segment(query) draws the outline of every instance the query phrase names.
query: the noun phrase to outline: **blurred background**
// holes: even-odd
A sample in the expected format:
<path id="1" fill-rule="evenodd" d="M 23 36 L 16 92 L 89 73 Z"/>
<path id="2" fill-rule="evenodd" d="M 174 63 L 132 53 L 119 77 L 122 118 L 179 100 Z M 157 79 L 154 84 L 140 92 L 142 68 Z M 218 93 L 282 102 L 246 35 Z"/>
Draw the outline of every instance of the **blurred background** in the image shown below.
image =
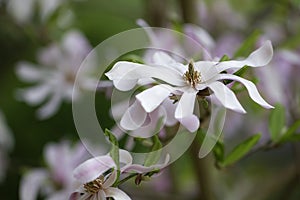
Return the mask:
<path id="1" fill-rule="evenodd" d="M 70 30 L 74 30 L 85 38 L 85 42 L 92 48 L 111 36 L 126 30 L 139 27 L 135 21 L 142 18 L 151 26 L 166 27 L 179 30 L 184 23 L 193 23 L 205 29 L 215 41 L 215 56 L 221 57 L 225 54 L 232 58 L 243 43 L 248 40 L 248 49 L 240 55 L 245 57 L 267 39 L 271 40 L 274 48 L 274 60 L 269 64 L 270 70 L 254 70 L 246 75 L 256 82 L 260 91 L 267 100 L 278 108 L 275 113 L 261 108 L 241 94 L 239 98 L 249 113 L 245 116 L 228 111 L 223 137 L 225 152 L 229 152 L 242 141 L 256 133 L 262 134 L 255 151 L 233 165 L 219 169 L 215 165 L 215 159 L 212 154 L 206 158 L 207 164 L 205 169 L 211 178 L 209 185 L 215 199 L 263 199 L 277 200 L 284 199 L 300 199 L 300 148 L 298 135 L 274 146 L 264 145 L 274 138 L 273 130 L 283 133 L 292 127 L 293 134 L 299 133 L 300 99 L 299 91 L 300 59 L 300 0 L 290 0 L 263 1 L 255 0 L 187 0 L 75 0 L 0 0 L 0 108 L 2 115 L 0 131 L 0 188 L 1 200 L 18 199 L 21 179 L 25 173 L 32 169 L 49 167 L 44 155 L 46 145 L 50 143 L 58 143 L 64 140 L 75 144 L 79 139 L 73 122 L 71 102 L 63 100 L 56 112 L 42 119 L 36 114 L 41 105 L 21 97 L 20 90 L 35 85 L 30 81 L 23 81 L 36 74 L 19 70 L 20 64 L 25 62 L 42 68 L 43 61 L 41 50 L 54 44 L 59 44 Z M 192 154 L 187 153 L 160 176 L 137 187 L 129 183 L 124 185 L 124 190 L 134 199 L 200 199 L 198 183 L 195 173 Z M 97 95 L 97 105 L 101 112 L 103 127 L 113 127 L 113 122 L 109 117 L 109 101 L 102 92 Z M 46 99 L 41 98 L 41 104 L 46 104 Z M 46 199 L 42 194 L 36 199 Z M 48 60 L 51 64 L 53 58 L 49 56 Z"/>

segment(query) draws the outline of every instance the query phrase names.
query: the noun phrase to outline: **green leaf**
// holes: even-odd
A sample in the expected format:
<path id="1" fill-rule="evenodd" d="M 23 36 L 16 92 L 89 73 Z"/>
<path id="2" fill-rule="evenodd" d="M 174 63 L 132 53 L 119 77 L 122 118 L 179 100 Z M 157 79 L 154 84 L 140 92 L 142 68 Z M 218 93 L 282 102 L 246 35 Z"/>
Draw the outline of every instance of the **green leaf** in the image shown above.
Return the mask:
<path id="1" fill-rule="evenodd" d="M 257 143 L 261 137 L 261 134 L 255 134 L 238 145 L 231 151 L 221 164 L 224 167 L 230 165 L 231 165 L 240 159 L 248 153 Z"/>
<path id="2" fill-rule="evenodd" d="M 220 58 L 219 62 L 225 61 L 229 61 L 231 59 L 226 55 L 227 54 L 223 55 L 221 59 Z"/>
<path id="3" fill-rule="evenodd" d="M 129 54 L 124 56 L 120 59 L 123 61 L 127 61 L 137 63 L 144 64 L 144 62 L 143 58 L 135 54 Z"/>
<path id="4" fill-rule="evenodd" d="M 270 115 L 269 125 L 269 129 L 271 136 L 272 141 L 276 143 L 277 142 L 280 140 L 283 134 L 282 133 L 285 126 L 285 110 L 283 106 L 279 104 L 278 103 L 272 111 Z"/>
<path id="5" fill-rule="evenodd" d="M 158 136 L 156 134 L 155 137 L 154 135 L 152 139 L 153 141 L 153 145 L 151 149 L 151 152 L 147 154 L 146 158 L 145 159 L 144 166 L 150 166 L 156 164 L 158 162 L 161 155 L 161 151 L 160 150 L 162 147 L 162 145 L 160 141 Z"/>
<path id="6" fill-rule="evenodd" d="M 294 134 L 290 136 L 287 138 L 286 138 L 285 142 L 300 142 L 300 134 L 298 133 L 299 134 Z"/>
<path id="7" fill-rule="evenodd" d="M 291 136 L 292 138 L 298 129 L 299 129 L 300 125 L 300 120 L 297 121 L 290 127 L 288 129 L 283 135 L 280 140 L 281 143 L 284 142 L 288 141 Z"/>
<path id="8" fill-rule="evenodd" d="M 255 30 L 243 43 L 235 53 L 233 58 L 244 57 L 252 52 L 252 51 L 255 47 L 255 45 L 261 34 L 261 32 L 257 30 Z"/>
<path id="9" fill-rule="evenodd" d="M 104 133 L 107 138 L 108 136 L 108 138 L 112 145 L 110 152 L 110 155 L 114 161 L 117 167 L 118 172 L 118 176 L 120 171 L 119 154 L 119 146 L 118 141 L 117 139 L 111 131 L 107 129 L 106 128 Z"/>

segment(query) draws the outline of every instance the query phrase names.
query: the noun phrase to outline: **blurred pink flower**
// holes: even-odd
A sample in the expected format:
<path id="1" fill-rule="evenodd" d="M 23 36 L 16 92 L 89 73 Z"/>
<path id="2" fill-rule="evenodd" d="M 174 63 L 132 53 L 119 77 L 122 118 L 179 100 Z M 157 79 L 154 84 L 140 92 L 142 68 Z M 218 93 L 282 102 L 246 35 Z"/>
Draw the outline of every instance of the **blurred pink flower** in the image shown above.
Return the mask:
<path id="1" fill-rule="evenodd" d="M 82 76 L 76 77 L 77 72 L 83 60 L 91 50 L 91 47 L 86 38 L 78 31 L 72 30 L 65 34 L 60 44 L 55 43 L 44 49 L 40 50 L 38 57 L 39 64 L 35 65 L 27 62 L 21 62 L 17 67 L 16 72 L 20 79 L 29 83 L 35 83 L 37 84 L 28 88 L 19 90 L 17 94 L 18 98 L 25 101 L 30 105 L 36 105 L 40 104 L 49 98 L 49 99 L 37 112 L 39 118 L 42 119 L 49 118 L 57 112 L 62 101 L 67 101 L 76 100 L 80 95 L 80 90 L 78 89 L 73 91 L 73 85 L 76 78 L 82 89 L 89 89 L 94 87 L 92 86 L 97 84 L 96 79 L 91 78 L 90 69 L 86 69 Z"/>
<path id="2" fill-rule="evenodd" d="M 78 187 L 78 183 L 76 181 L 73 177 L 72 172 L 78 164 L 79 164 L 89 157 L 89 155 L 86 150 L 81 143 L 76 144 L 75 146 L 71 146 L 70 142 L 66 141 L 61 141 L 63 142 L 57 144 L 51 143 L 46 146 L 45 149 L 44 155 L 47 166 L 47 168 L 41 168 L 33 169 L 27 172 L 23 177 L 20 184 L 20 200 L 33 200 L 37 199 L 39 193 L 40 194 L 50 200 L 66 200 L 70 195 L 72 191 Z"/>

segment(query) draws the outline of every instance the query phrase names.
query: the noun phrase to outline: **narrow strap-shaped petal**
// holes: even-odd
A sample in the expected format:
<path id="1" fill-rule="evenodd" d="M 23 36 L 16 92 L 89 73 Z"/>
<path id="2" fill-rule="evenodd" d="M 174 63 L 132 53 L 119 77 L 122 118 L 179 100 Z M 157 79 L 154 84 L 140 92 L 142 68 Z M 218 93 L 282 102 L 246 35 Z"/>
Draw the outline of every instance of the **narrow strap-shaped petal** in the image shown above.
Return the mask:
<path id="1" fill-rule="evenodd" d="M 116 63 L 110 71 L 106 73 L 106 76 L 111 80 L 128 80 L 137 82 L 139 79 L 146 78 L 156 78 L 173 85 L 180 86 L 186 85 L 183 79 L 181 74 L 175 70 L 167 67 L 161 66 L 151 66 L 135 63 L 123 61 L 121 61 Z M 120 85 L 120 83 L 116 82 L 115 87 L 119 89 Z"/>
<path id="2" fill-rule="evenodd" d="M 233 61 L 227 61 L 219 62 L 216 66 L 216 67 L 220 73 L 221 72 L 224 71 L 228 69 L 233 69 L 236 71 L 246 65 L 248 66 L 255 67 L 259 67 L 267 65 L 271 60 L 273 56 L 273 50 L 272 45 L 270 41 L 266 41 L 263 46 L 251 53 L 246 59 L 239 61 L 231 60 Z"/>
<path id="3" fill-rule="evenodd" d="M 127 130 L 134 130 L 142 126 L 143 123 L 145 122 L 147 115 L 146 111 L 144 110 L 139 101 L 136 100 L 126 111 L 124 115 L 122 117 L 120 123 L 121 127 L 122 127 Z"/>
<path id="4" fill-rule="evenodd" d="M 49 94 L 51 93 L 52 87 L 51 85 L 47 84 L 40 84 L 42 85 L 38 85 L 30 87 L 26 89 L 21 89 L 17 91 L 17 98 L 25 101 L 30 105 L 37 105 L 44 101 Z"/>
<path id="5" fill-rule="evenodd" d="M 103 190 L 99 190 L 97 194 L 96 196 L 95 194 L 95 200 L 106 200 L 107 198 L 107 197 L 104 191 Z"/>
<path id="6" fill-rule="evenodd" d="M 257 89 L 255 85 L 255 84 L 250 81 L 232 74 L 220 74 L 219 79 L 223 79 L 234 80 L 239 82 L 243 84 L 246 88 L 249 94 L 249 95 L 252 99 L 254 101 L 265 108 L 269 109 L 274 107 L 269 104 L 262 98 Z"/>
<path id="7" fill-rule="evenodd" d="M 23 200 L 33 200 L 37 199 L 39 190 L 43 187 L 49 175 L 46 171 L 41 169 L 36 169 L 38 170 L 34 170 L 26 174 L 22 179 L 20 185 L 20 199 Z"/>
<path id="8" fill-rule="evenodd" d="M 113 170 L 113 171 L 108 177 L 105 181 L 102 186 L 103 186 L 104 190 L 105 189 L 113 185 L 117 178 L 117 170 Z"/>
<path id="9" fill-rule="evenodd" d="M 110 187 L 110 188 L 105 189 L 106 198 L 107 197 L 111 197 L 115 200 L 131 200 L 131 199 L 126 193 L 121 190 L 117 188 Z"/>
<path id="10" fill-rule="evenodd" d="M 160 164 L 156 164 L 151 166 L 146 166 L 138 164 L 133 164 L 125 168 L 124 167 L 124 172 L 131 173 L 139 173 L 141 174 L 153 171 L 154 170 L 161 169 L 166 167 L 170 160 L 170 156 L 168 153 L 165 158 L 164 163 Z"/>
<path id="11" fill-rule="evenodd" d="M 176 90 L 174 87 L 164 84 L 159 84 L 161 85 L 154 86 L 136 95 L 137 100 L 138 99 L 145 111 L 149 113 L 156 109 L 170 94 L 171 93 Z"/>
<path id="12" fill-rule="evenodd" d="M 119 157 L 121 166 L 122 164 L 120 171 L 121 169 L 121 173 L 123 170 L 124 169 L 132 164 L 133 160 L 132 156 L 131 155 L 128 151 L 121 149 L 119 151 Z"/>
<path id="13" fill-rule="evenodd" d="M 187 69 L 188 68 L 184 65 L 180 63 L 179 63 L 166 53 L 161 51 L 157 52 L 155 52 L 153 56 L 153 60 L 154 64 L 161 65 L 162 65 L 169 68 L 177 70 L 179 73 L 184 74 L 184 73 Z"/>
<path id="14" fill-rule="evenodd" d="M 85 183 L 90 182 L 94 180 L 102 174 L 108 170 L 112 168 L 116 168 L 116 166 L 113 160 L 109 155 L 104 155 L 106 156 L 101 156 L 90 159 L 86 161 L 80 165 L 75 169 L 73 173 L 74 177 L 80 181 L 81 183 Z"/>
<path id="15" fill-rule="evenodd" d="M 26 62 L 23 62 L 19 63 L 16 69 L 16 73 L 21 80 L 28 82 L 34 82 L 42 80 L 44 78 L 45 74 L 41 69 L 41 68 L 32 64 Z"/>
<path id="16" fill-rule="evenodd" d="M 246 113 L 246 112 L 236 97 L 233 91 L 232 91 L 222 83 L 217 81 L 212 83 L 211 82 L 208 86 L 214 93 L 214 94 L 216 97 L 222 104 L 225 107 L 241 113 Z"/>
<path id="17" fill-rule="evenodd" d="M 195 91 L 191 92 L 184 92 L 181 97 L 178 103 L 177 107 L 175 111 L 175 118 L 184 126 L 191 132 L 193 132 L 197 130 L 200 124 L 199 120 L 197 116 L 193 114 L 194 110 L 196 96 L 198 91 Z"/>
<path id="18" fill-rule="evenodd" d="M 40 108 L 39 109 L 38 108 L 37 115 L 39 119 L 45 119 L 50 117 L 56 113 L 59 108 L 60 105 L 62 101 L 63 96 L 62 95 L 59 91 L 55 91 L 55 92 L 48 102 Z"/>

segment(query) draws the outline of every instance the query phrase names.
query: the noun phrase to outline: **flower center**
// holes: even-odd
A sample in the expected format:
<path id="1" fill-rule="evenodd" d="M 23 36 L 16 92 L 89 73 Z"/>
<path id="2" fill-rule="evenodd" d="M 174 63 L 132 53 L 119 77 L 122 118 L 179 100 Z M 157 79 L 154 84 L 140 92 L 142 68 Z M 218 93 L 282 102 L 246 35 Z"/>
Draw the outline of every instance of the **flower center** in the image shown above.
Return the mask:
<path id="1" fill-rule="evenodd" d="M 84 188 L 86 191 L 87 192 L 91 194 L 94 194 L 98 192 L 98 191 L 103 189 L 104 176 L 101 176 L 99 177 L 93 181 L 92 181 L 88 183 L 84 184 Z"/>
<path id="2" fill-rule="evenodd" d="M 194 65 L 192 61 L 191 61 L 188 66 L 188 71 L 185 72 L 183 76 L 184 80 L 190 85 L 194 88 L 197 87 L 195 86 L 201 82 L 201 76 L 200 72 L 199 72 L 194 69 Z"/>

